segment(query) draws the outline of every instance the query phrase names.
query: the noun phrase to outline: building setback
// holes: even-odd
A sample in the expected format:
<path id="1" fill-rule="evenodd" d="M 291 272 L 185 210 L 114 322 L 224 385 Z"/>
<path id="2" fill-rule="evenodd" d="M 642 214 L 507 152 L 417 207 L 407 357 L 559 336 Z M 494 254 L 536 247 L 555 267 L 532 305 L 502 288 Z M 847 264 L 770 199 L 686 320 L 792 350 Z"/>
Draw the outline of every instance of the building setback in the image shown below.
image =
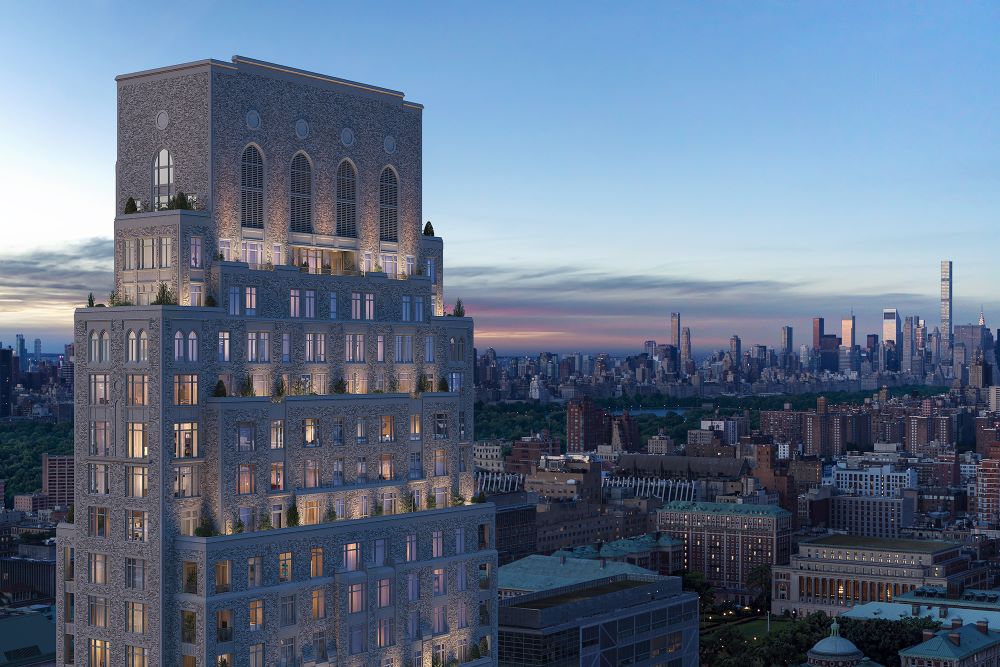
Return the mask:
<path id="1" fill-rule="evenodd" d="M 496 563 L 493 504 L 472 504 L 473 326 L 470 318 L 443 315 L 442 238 L 421 232 L 421 105 L 405 100 L 402 93 L 236 56 L 229 62 L 206 60 L 118 77 L 118 152 L 116 165 L 115 298 L 110 307 L 80 308 L 75 316 L 75 523 L 58 526 L 57 652 L 59 664 L 199 667 L 322 664 L 427 666 L 451 661 L 496 664 Z"/>

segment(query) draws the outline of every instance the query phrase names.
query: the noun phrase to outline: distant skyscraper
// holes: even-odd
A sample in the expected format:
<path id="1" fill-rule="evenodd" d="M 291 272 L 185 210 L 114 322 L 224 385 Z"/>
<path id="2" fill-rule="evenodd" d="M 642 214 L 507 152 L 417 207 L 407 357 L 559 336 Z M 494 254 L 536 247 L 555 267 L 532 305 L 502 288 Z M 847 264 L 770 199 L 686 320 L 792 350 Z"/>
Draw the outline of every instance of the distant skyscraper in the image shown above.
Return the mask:
<path id="1" fill-rule="evenodd" d="M 900 367 L 902 371 L 907 372 L 912 371 L 912 363 L 915 346 L 915 322 L 916 318 L 913 316 L 907 316 L 904 323 L 902 337 L 902 343 L 900 353 Z"/>
<path id="2" fill-rule="evenodd" d="M 42 344 L 40 338 L 36 338 L 34 341 L 34 359 L 37 365 L 41 360 L 41 350 Z"/>
<path id="3" fill-rule="evenodd" d="M 853 313 L 849 317 L 842 318 L 842 331 L 841 344 L 848 349 L 853 349 L 856 343 L 855 334 L 855 316 Z"/>
<path id="4" fill-rule="evenodd" d="M 737 367 L 742 363 L 742 350 L 740 337 L 735 333 L 730 339 L 730 352 L 734 362 Z"/>
<path id="5" fill-rule="evenodd" d="M 953 296 L 952 287 L 952 262 L 948 260 L 941 261 L 940 280 L 940 291 L 941 303 L 940 307 L 941 325 L 940 331 L 943 340 L 950 344 L 952 340 L 952 328 L 953 324 L 952 311 Z"/>
<path id="6" fill-rule="evenodd" d="M 5 418 L 11 416 L 12 412 L 12 402 L 15 371 L 13 363 L 13 350 L 9 348 L 5 349 L 0 349 L 0 418 Z"/>
<path id="7" fill-rule="evenodd" d="M 824 334 L 824 318 L 820 317 L 815 317 L 813 320 L 813 349 L 818 350 L 820 347 L 820 342 Z"/>
<path id="8" fill-rule="evenodd" d="M 18 356 L 19 370 L 23 372 L 27 370 L 28 364 L 28 358 L 24 334 L 16 334 L 16 355 Z"/>
<path id="9" fill-rule="evenodd" d="M 657 344 L 655 340 L 646 340 L 644 343 L 643 349 L 645 353 L 652 357 L 654 355 Z"/>
<path id="10" fill-rule="evenodd" d="M 689 327 L 683 327 L 681 335 L 681 341 L 680 352 L 682 363 L 692 359 L 691 350 L 691 331 Z"/>
<path id="11" fill-rule="evenodd" d="M 673 312 L 671 315 L 671 343 L 674 347 L 679 349 L 681 346 L 681 327 L 680 312 Z"/>
<path id="12" fill-rule="evenodd" d="M 781 329 L 781 339 L 780 350 L 785 353 L 791 353 L 793 348 L 793 326 L 783 326 Z"/>
<path id="13" fill-rule="evenodd" d="M 901 322 L 896 308 L 888 308 L 883 310 L 882 339 L 884 343 L 892 342 L 898 349 L 901 335 Z"/>

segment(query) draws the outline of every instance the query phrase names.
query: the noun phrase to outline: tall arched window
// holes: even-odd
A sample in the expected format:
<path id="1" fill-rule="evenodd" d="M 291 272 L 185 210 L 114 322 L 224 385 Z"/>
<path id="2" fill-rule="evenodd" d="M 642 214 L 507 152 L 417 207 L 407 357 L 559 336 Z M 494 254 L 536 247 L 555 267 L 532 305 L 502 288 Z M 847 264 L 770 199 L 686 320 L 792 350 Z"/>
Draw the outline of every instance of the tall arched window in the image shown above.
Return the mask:
<path id="1" fill-rule="evenodd" d="M 91 331 L 89 338 L 89 354 L 88 358 L 91 363 L 98 362 L 100 361 L 100 356 L 98 334 L 96 331 Z"/>
<path id="2" fill-rule="evenodd" d="M 143 363 L 148 361 L 148 336 L 144 330 L 140 330 L 138 338 L 138 361 Z"/>
<path id="3" fill-rule="evenodd" d="M 395 172 L 387 166 L 380 175 L 379 200 L 379 229 L 381 241 L 398 241 L 398 182 Z"/>
<path id="4" fill-rule="evenodd" d="M 102 331 L 100 335 L 100 361 L 105 362 L 110 361 L 110 338 L 107 331 Z"/>
<path id="5" fill-rule="evenodd" d="M 192 331 L 188 335 L 188 339 L 187 360 L 195 363 L 198 359 L 198 338 L 196 332 Z"/>
<path id="6" fill-rule="evenodd" d="M 263 229 L 263 207 L 264 167 L 261 153 L 256 147 L 251 145 L 246 148 L 243 154 L 241 164 L 241 225 L 245 227 Z"/>
<path id="7" fill-rule="evenodd" d="M 345 159 L 338 167 L 336 181 L 336 214 L 337 236 L 352 237 L 357 237 L 356 212 L 356 172 L 352 163 Z"/>
<path id="8" fill-rule="evenodd" d="M 181 331 L 177 331 L 174 336 L 174 361 L 182 361 L 184 357 L 184 337 Z"/>
<path id="9" fill-rule="evenodd" d="M 161 149 L 154 160 L 153 171 L 153 186 L 152 191 L 153 209 L 158 210 L 167 208 L 173 195 L 173 167 L 171 154 L 165 149 Z"/>
<path id="10" fill-rule="evenodd" d="M 290 231 L 295 232 L 312 233 L 311 165 L 304 153 L 297 153 L 293 159 L 291 167 L 290 210 Z"/>
<path id="11" fill-rule="evenodd" d="M 138 361 L 138 337 L 136 333 L 130 330 L 127 335 L 127 362 L 134 362 Z"/>

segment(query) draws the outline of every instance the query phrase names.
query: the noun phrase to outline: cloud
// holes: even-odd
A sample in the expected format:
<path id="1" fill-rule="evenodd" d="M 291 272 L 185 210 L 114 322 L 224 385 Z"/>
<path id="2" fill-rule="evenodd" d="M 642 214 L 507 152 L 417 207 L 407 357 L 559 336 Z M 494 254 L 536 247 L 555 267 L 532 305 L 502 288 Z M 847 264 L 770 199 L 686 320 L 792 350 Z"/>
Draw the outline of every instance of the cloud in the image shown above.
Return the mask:
<path id="1" fill-rule="evenodd" d="M 93 238 L 61 244 L 58 248 L 42 248 L 0 255 L 0 331 L 8 338 L 16 331 L 43 331 L 50 335 L 63 335 L 68 342 L 72 329 L 73 308 L 85 305 L 88 292 L 93 292 L 99 301 L 105 300 L 113 285 L 113 241 L 109 238 Z"/>

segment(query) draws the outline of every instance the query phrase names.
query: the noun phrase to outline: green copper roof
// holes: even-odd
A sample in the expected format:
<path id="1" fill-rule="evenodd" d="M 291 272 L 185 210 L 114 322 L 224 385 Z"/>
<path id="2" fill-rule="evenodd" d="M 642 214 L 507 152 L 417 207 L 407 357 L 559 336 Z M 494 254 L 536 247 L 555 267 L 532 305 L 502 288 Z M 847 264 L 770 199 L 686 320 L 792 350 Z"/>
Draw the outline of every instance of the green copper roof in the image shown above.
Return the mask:
<path id="1" fill-rule="evenodd" d="M 533 555 L 499 567 L 498 588 L 531 592 L 548 590 L 573 584 L 591 581 L 621 574 L 633 574 L 649 576 L 656 573 L 632 564 L 610 561 L 603 563 L 598 560 L 568 557 L 564 559 L 558 556 Z"/>
<path id="2" fill-rule="evenodd" d="M 1000 633 L 992 631 L 982 632 L 974 625 L 965 625 L 957 629 L 947 629 L 939 631 L 935 636 L 919 644 L 899 651 L 901 656 L 917 657 L 928 659 L 946 659 L 955 660 L 965 658 L 1000 643 Z M 957 634 L 959 638 L 959 644 L 955 643 L 948 637 L 953 634 Z"/>
<path id="3" fill-rule="evenodd" d="M 667 511 L 682 511 L 729 515 L 778 517 L 791 516 L 790 512 L 776 505 L 761 505 L 726 503 L 705 502 L 673 501 L 664 505 L 663 509 Z"/>

